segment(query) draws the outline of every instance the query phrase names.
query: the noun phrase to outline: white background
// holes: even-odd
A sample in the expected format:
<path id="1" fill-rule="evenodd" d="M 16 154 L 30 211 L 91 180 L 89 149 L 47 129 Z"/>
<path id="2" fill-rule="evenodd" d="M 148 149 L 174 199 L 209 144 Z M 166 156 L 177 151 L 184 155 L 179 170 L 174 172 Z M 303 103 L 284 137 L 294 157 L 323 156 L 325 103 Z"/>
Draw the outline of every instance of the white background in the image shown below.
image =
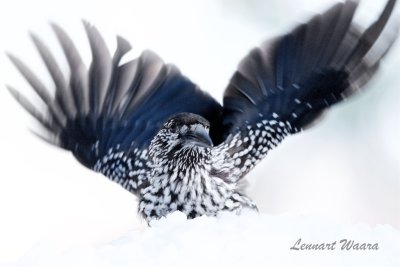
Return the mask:
<path id="1" fill-rule="evenodd" d="M 28 36 L 28 31 L 33 31 L 43 38 L 54 52 L 67 73 L 66 63 L 47 21 L 55 21 L 67 30 L 79 48 L 84 59 L 89 63 L 90 54 L 80 21 L 83 17 L 100 29 L 111 49 L 115 48 L 114 35 L 119 34 L 130 40 L 134 47 L 132 56 L 137 56 L 145 47 L 154 50 L 166 61 L 175 63 L 184 74 L 221 101 L 223 91 L 238 62 L 248 51 L 266 38 L 283 32 L 329 5 L 332 0 L 271 1 L 252 0 L 144 1 L 123 0 L 105 1 L 65 0 L 61 1 L 39 0 L 0 1 L 0 51 L 9 51 L 19 56 L 51 87 L 51 82 Z M 400 229 L 400 79 L 398 74 L 400 66 L 400 50 L 398 41 L 377 76 L 368 86 L 368 90 L 354 98 L 332 109 L 318 126 L 304 133 L 288 138 L 274 151 L 248 176 L 250 181 L 249 194 L 258 204 L 261 212 L 272 214 L 292 213 L 322 215 L 340 222 L 376 224 L 389 224 Z M 29 88 L 6 57 L 0 55 L 0 243 L 0 261 L 18 258 L 31 248 L 47 240 L 56 240 L 63 247 L 104 243 L 136 227 L 143 227 L 136 215 L 136 198 L 103 177 L 83 168 L 69 153 L 45 144 L 27 131 L 35 125 L 31 119 L 15 102 L 2 84 L 11 84 L 30 96 Z M 379 14 L 385 1 L 363 0 L 357 18 L 358 22 L 369 22 Z"/>

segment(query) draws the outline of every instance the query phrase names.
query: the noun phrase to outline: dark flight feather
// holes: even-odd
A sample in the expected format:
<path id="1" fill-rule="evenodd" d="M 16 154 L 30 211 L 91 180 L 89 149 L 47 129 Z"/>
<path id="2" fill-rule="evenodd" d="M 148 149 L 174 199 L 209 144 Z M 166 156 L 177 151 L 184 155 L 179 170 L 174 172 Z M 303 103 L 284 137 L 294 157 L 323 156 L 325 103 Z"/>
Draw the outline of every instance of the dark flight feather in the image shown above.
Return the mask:
<path id="1" fill-rule="evenodd" d="M 289 33 L 265 43 L 258 48 L 253 49 L 248 56 L 243 59 L 224 93 L 224 126 L 226 130 L 225 136 L 233 134 L 248 121 L 256 123 L 262 114 L 264 118 L 268 118 L 274 113 L 291 123 L 295 132 L 304 128 L 318 118 L 327 107 L 339 102 L 345 97 L 350 96 L 370 79 L 378 67 L 380 61 L 396 38 L 397 32 L 390 34 L 391 38 L 379 38 L 383 31 L 393 10 L 396 0 L 389 0 L 378 20 L 364 31 L 360 30 L 352 21 L 357 6 L 356 2 L 348 1 L 334 5 L 324 13 L 313 17 L 310 21 L 299 26 Z M 367 53 L 372 53 L 368 58 Z"/>

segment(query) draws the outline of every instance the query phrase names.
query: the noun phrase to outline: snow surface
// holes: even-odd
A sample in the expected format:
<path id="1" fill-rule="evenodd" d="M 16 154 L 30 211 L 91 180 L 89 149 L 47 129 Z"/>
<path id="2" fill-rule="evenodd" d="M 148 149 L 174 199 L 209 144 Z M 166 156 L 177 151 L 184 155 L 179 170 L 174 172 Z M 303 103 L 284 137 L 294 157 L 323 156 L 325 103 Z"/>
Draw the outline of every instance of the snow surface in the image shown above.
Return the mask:
<path id="1" fill-rule="evenodd" d="M 230 213 L 225 213 L 217 218 L 204 216 L 193 220 L 187 220 L 183 213 L 176 212 L 163 219 L 152 223 L 151 227 L 144 226 L 139 229 L 129 231 L 112 241 L 95 246 L 84 246 L 70 248 L 66 250 L 58 248 L 57 244 L 45 241 L 38 245 L 18 261 L 7 265 L 11 267 L 28 266 L 56 266 L 60 267 L 67 266 L 94 266 L 98 267 L 121 266 L 255 266 L 400 266 L 400 232 L 388 225 L 380 225 L 373 227 L 359 224 L 355 225 L 334 223 L 324 218 L 314 216 L 284 215 L 275 216 L 248 212 L 240 216 Z M 353 240 L 360 243 L 378 243 L 379 250 L 341 250 L 341 246 L 337 245 L 335 250 L 299 251 L 290 249 L 300 237 L 306 243 L 329 243 L 343 239 Z"/>

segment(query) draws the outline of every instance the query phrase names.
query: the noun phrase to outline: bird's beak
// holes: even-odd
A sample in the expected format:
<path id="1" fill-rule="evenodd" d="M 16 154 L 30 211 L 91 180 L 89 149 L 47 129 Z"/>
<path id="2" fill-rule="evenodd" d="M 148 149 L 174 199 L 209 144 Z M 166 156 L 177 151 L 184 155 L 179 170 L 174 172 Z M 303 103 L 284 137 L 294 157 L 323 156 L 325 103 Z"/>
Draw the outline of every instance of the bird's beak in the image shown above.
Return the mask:
<path id="1" fill-rule="evenodd" d="M 202 125 L 191 126 L 190 128 L 183 136 L 186 141 L 200 146 L 209 147 L 213 146 L 213 143 L 210 137 L 208 132 Z"/>

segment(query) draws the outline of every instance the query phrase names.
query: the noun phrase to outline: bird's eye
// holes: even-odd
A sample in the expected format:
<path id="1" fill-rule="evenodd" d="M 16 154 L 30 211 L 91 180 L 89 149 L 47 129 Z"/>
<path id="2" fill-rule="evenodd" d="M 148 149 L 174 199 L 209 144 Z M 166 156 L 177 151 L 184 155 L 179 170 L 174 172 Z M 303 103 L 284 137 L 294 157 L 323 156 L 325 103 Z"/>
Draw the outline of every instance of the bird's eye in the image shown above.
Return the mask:
<path id="1" fill-rule="evenodd" d="M 176 131 L 177 127 L 177 123 L 174 122 L 176 121 L 170 121 L 170 122 L 166 124 L 166 128 L 167 128 L 173 131 Z"/>

